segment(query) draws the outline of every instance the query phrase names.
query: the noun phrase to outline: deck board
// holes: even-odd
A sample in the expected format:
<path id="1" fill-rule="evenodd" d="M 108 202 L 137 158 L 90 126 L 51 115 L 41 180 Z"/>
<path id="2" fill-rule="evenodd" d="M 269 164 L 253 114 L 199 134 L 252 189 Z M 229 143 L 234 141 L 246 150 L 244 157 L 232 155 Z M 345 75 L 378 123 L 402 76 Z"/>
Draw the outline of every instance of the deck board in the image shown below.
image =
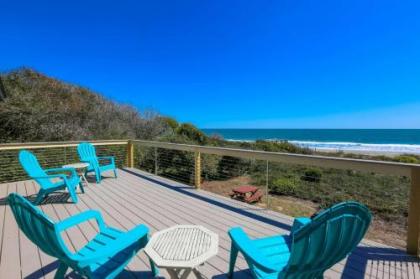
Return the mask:
<path id="1" fill-rule="evenodd" d="M 35 275 L 39 274 L 41 274 L 41 271 L 44 278 L 49 279 L 54 277 L 54 272 L 58 265 L 55 258 L 52 257 L 48 255 L 43 252 L 37 247 L 30 243 L 30 245 L 35 247 L 38 251 L 39 257 L 42 265 L 42 269 L 36 271 L 34 270 L 32 274 L 35 276 L 31 276 L 33 277 L 27 276 L 30 278 L 40 278 Z M 38 188 L 37 187 L 33 181 L 24 181 L 23 183 L 23 187 L 25 187 L 28 197 L 33 195 L 37 193 Z"/>
<path id="2" fill-rule="evenodd" d="M 17 278 L 21 277 L 20 258 L 19 231 L 15 223 L 12 211 L 8 206 L 5 214 L 2 247 L 3 246 L 1 259 L 0 270 L 0 278 Z M 7 193 L 8 194 L 12 192 L 16 192 L 16 183 L 8 184 Z"/>
<path id="3" fill-rule="evenodd" d="M 8 186 L 8 184 L 2 184 L 0 188 L 0 198 L 2 202 L 1 201 L 0 212 L 0 257 L 0 264 L 1 262 L 3 246 L 3 240 L 4 228 L 6 216 L 6 206 L 4 206 L 5 202 L 4 197 L 7 196 Z"/>
<path id="4" fill-rule="evenodd" d="M 201 190 L 196 190 L 184 184 L 134 169 L 119 170 L 119 178 L 105 178 L 99 186 L 92 182 L 85 190 L 85 194 L 77 193 L 80 199 L 77 205 L 66 201 L 66 194 L 54 195 L 48 198 L 47 202 L 39 207 L 52 219 L 58 221 L 89 209 L 100 210 L 107 224 L 126 231 L 142 223 L 146 224 L 152 233 L 177 224 L 193 224 L 202 225 L 219 234 L 219 253 L 199 269 L 205 278 L 226 278 L 231 243 L 226 231 L 231 227 L 240 226 L 252 237 L 261 237 L 269 235 L 287 233 L 293 222 L 292 218 L 277 212 L 270 211 Z M 42 252 L 27 239 L 18 229 L 10 209 L 5 205 L 4 200 L 8 193 L 16 191 L 21 194 L 33 198 L 39 188 L 34 181 L 21 181 L 16 183 L 0 184 L 0 197 L 2 201 L 0 207 L 0 278 L 53 278 L 57 264 L 56 260 Z M 420 265 L 417 259 L 409 256 L 400 250 L 370 241 L 364 241 L 348 259 L 339 263 L 325 273 L 325 278 L 420 278 Z M 70 250 L 77 250 L 96 234 L 97 228 L 95 221 L 89 221 L 65 232 L 63 236 Z M 147 257 L 142 251 L 130 263 L 119 278 L 151 278 L 151 273 Z M 245 260 L 240 255 L 235 268 L 235 278 L 251 278 Z M 163 270 L 161 276 L 167 277 L 167 273 Z M 70 278 L 79 278 L 73 272 Z"/>
<path id="5" fill-rule="evenodd" d="M 23 278 L 30 277 L 34 271 L 38 270 L 38 276 L 42 278 L 44 277 L 40 255 L 38 248 L 34 244 L 33 246 L 31 242 L 24 234 L 20 232 L 19 235 L 20 247 L 22 247 L 20 252 L 21 258 L 21 270 Z M 26 187 L 18 187 L 17 192 L 22 195 L 27 196 L 28 194 Z"/>

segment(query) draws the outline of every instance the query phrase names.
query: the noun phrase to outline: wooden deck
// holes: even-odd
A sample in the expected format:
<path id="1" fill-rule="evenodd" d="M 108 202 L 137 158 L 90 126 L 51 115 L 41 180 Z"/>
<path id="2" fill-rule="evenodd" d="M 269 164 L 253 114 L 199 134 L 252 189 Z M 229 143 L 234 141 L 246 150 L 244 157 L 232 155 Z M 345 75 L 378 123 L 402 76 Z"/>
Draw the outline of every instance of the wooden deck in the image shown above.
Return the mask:
<path id="1" fill-rule="evenodd" d="M 251 237 L 258 237 L 289 232 L 293 219 L 284 215 L 242 203 L 208 192 L 194 189 L 188 186 L 134 169 L 119 170 L 119 179 L 105 178 L 99 186 L 92 182 L 84 194 L 79 194 L 80 199 L 78 204 L 68 203 L 66 193 L 51 196 L 40 208 L 54 220 L 61 220 L 88 209 L 100 209 L 107 224 L 127 230 L 140 223 L 144 223 L 151 229 L 152 233 L 177 224 L 195 224 L 202 225 L 219 234 L 219 253 L 199 269 L 206 278 L 225 278 L 228 266 L 230 241 L 226 232 L 232 226 L 242 226 Z M 38 249 L 19 231 L 9 207 L 5 203 L 5 197 L 12 192 L 17 192 L 32 199 L 38 188 L 34 181 L 21 181 L 16 183 L 0 184 L 0 278 L 53 278 L 57 265 L 57 261 Z M 350 257 L 326 272 L 326 278 L 420 278 L 420 264 L 417 259 L 406 255 L 403 251 L 368 241 L 364 241 Z M 97 232 L 94 223 L 86 223 L 70 230 L 63 234 L 67 245 L 72 251 L 81 247 Z M 121 275 L 121 278 L 150 278 L 151 274 L 149 265 L 144 252 L 140 252 Z M 242 257 L 237 262 L 235 278 L 250 278 L 250 274 Z M 71 273 L 68 278 L 78 278 L 77 274 Z M 163 270 L 160 275 L 168 277 Z"/>

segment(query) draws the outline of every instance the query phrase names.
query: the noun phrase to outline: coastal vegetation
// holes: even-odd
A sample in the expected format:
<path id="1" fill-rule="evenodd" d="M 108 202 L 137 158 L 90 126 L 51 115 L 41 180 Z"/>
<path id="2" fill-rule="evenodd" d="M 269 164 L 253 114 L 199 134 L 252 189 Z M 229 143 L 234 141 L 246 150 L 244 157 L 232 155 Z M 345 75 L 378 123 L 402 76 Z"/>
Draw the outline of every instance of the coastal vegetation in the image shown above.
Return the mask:
<path id="1" fill-rule="evenodd" d="M 301 154 L 312 154 L 364 159 L 394 161 L 408 163 L 420 163 L 420 157 L 408 154 L 393 157 L 343 153 L 323 153 L 296 146 L 286 141 L 273 141 L 237 142 L 227 141 L 218 135 L 207 135 L 191 123 L 179 123 L 176 119 L 151 111 L 141 111 L 129 105 L 118 104 L 86 88 L 57 80 L 30 69 L 23 68 L 0 75 L 0 142 L 54 141 L 104 139 L 122 139 L 131 138 L 193 144 Z M 409 178 L 318 167 L 308 167 L 290 164 L 269 163 L 226 156 L 202 155 L 202 178 L 203 188 L 227 195 L 231 188 L 242 183 L 253 184 L 263 189 L 267 186 L 272 199 L 261 206 L 268 206 L 273 209 L 293 215 L 316 211 L 344 200 L 357 200 L 366 204 L 375 214 L 375 228 L 378 232 L 387 231 L 392 244 L 400 246 L 404 245 L 408 205 Z M 152 148 L 136 148 L 136 167 L 187 183 L 192 183 L 194 159 L 192 153 L 165 149 L 157 149 L 157 155 Z M 118 155 L 119 167 L 123 164 L 123 150 L 114 149 L 107 150 Z M 3 156 L 0 153 L 0 165 L 7 165 L 12 155 Z M 375 239 L 381 238 L 384 234 L 372 234 Z M 69 160 L 76 157 L 67 154 Z M 158 158 L 158 170 L 154 158 Z M 6 179 L 13 179 L 13 175 L 9 175 Z"/>
<path id="2" fill-rule="evenodd" d="M 64 82 L 51 78 L 31 69 L 23 68 L 0 75 L 1 88 L 4 96 L 0 100 L 0 142 L 50 141 L 92 139 L 134 138 L 151 139 L 159 136 L 165 132 L 165 128 L 154 111 L 140 111 L 129 105 L 118 104 L 86 88 Z"/>

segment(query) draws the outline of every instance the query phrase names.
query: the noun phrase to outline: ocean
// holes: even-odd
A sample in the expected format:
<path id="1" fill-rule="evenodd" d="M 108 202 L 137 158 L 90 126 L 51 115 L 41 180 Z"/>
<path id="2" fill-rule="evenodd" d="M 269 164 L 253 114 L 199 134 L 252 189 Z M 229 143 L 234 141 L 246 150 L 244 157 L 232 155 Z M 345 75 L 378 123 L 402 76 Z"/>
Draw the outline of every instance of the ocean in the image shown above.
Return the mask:
<path id="1" fill-rule="evenodd" d="M 225 140 L 238 141 L 275 140 L 286 140 L 299 146 L 318 150 L 351 152 L 364 153 L 378 153 L 383 154 L 388 153 L 401 154 L 405 153 L 410 154 L 416 154 L 420 155 L 420 129 L 201 129 L 208 135 L 221 135 Z"/>

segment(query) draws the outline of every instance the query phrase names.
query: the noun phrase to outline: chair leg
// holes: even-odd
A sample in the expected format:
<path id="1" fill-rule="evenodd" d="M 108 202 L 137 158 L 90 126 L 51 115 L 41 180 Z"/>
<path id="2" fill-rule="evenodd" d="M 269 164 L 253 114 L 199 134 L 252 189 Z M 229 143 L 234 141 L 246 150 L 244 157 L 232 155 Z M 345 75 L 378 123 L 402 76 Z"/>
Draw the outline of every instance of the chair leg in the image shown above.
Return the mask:
<path id="1" fill-rule="evenodd" d="M 152 259 L 149 258 L 149 260 L 152 272 L 153 277 L 157 277 L 159 274 L 159 270 L 155 264 L 152 260 Z"/>
<path id="2" fill-rule="evenodd" d="M 96 180 L 97 181 L 95 182 L 99 184 L 101 181 L 101 175 L 99 171 L 95 171 Z"/>
<path id="3" fill-rule="evenodd" d="M 67 188 L 69 192 L 70 196 L 72 200 L 75 204 L 79 201 L 78 200 L 76 192 L 76 188 L 72 186 L 67 185 Z"/>
<path id="4" fill-rule="evenodd" d="M 34 205 L 39 205 L 44 198 L 45 196 L 45 192 L 42 190 L 40 190 L 37 195 L 37 197 L 34 203 L 36 204 Z"/>
<path id="5" fill-rule="evenodd" d="M 114 175 L 116 179 L 117 177 L 117 172 L 115 168 L 114 170 Z"/>
<path id="6" fill-rule="evenodd" d="M 60 263 L 56 273 L 55 274 L 54 279 L 60 279 L 64 278 L 65 275 L 68 269 L 68 265 L 65 264 L 61 262 Z"/>
<path id="7" fill-rule="evenodd" d="M 230 278 L 234 277 L 233 276 L 233 274 L 236 261 L 238 254 L 238 250 L 232 242 L 231 248 L 230 257 L 229 269 L 228 276 Z"/>

